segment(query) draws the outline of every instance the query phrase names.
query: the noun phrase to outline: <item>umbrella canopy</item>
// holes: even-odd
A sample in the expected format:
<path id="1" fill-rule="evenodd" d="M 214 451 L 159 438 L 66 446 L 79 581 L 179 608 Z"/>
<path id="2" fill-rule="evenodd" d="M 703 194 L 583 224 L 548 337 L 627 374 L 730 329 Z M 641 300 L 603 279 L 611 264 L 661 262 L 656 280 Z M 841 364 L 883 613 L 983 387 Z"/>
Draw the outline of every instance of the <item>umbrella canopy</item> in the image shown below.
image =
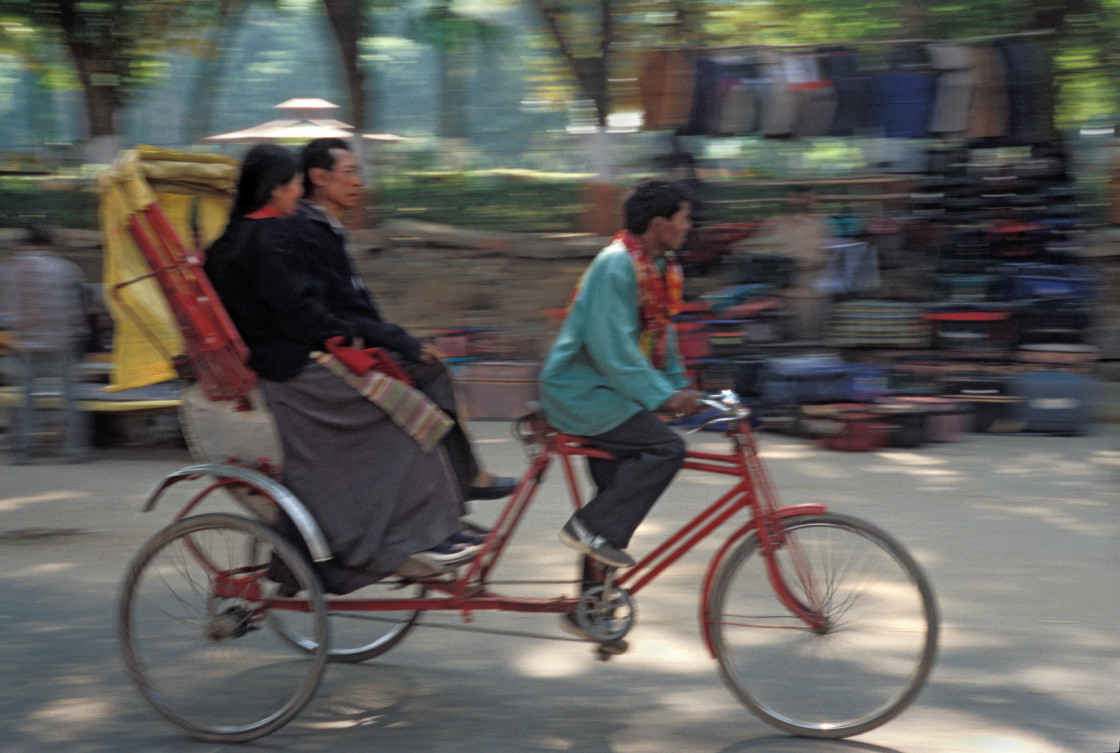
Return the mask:
<path id="1" fill-rule="evenodd" d="M 307 110 L 314 110 L 337 109 L 339 106 L 326 100 L 318 98 L 294 98 L 285 101 L 274 106 L 274 109 Z"/>
<path id="2" fill-rule="evenodd" d="M 353 126 L 335 119 L 315 117 L 315 111 L 338 109 L 338 105 L 319 98 L 292 98 L 273 107 L 287 112 L 295 117 L 271 121 L 247 128 L 205 137 L 204 142 L 245 142 L 256 143 L 274 141 L 306 141 L 317 138 L 337 138 L 348 139 L 355 135 Z M 362 138 L 381 143 L 397 143 L 407 138 L 387 133 L 362 134 Z"/>
<path id="3" fill-rule="evenodd" d="M 350 138 L 353 134 L 352 126 L 333 120 L 298 120 L 286 119 L 271 121 L 248 128 L 206 137 L 203 141 L 216 142 L 300 140 L 308 140 L 316 138 Z"/>

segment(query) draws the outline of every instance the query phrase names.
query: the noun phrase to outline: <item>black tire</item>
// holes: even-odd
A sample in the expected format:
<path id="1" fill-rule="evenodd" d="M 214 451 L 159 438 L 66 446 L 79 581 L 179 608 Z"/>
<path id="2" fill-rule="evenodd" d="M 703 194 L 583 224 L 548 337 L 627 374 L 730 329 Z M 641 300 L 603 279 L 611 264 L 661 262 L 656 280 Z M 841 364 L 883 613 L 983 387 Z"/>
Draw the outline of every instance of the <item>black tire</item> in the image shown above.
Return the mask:
<path id="1" fill-rule="evenodd" d="M 144 545 L 128 567 L 118 608 L 120 644 L 126 669 L 147 702 L 166 719 L 192 737 L 208 741 L 241 742 L 265 736 L 286 724 L 309 702 L 317 688 L 327 659 L 328 627 L 322 590 L 314 571 L 296 549 L 261 523 L 234 515 L 216 513 L 190 517 L 164 528 Z M 305 622 L 304 632 L 317 638 L 315 649 L 300 654 L 263 626 L 278 586 L 266 577 L 272 558 L 286 566 L 300 586 L 307 611 L 297 613 Z"/>
<path id="2" fill-rule="evenodd" d="M 719 566 L 705 614 L 707 629 L 725 681 L 743 704 L 767 723 L 798 736 L 840 738 L 861 734 L 890 720 L 910 704 L 922 687 L 935 660 L 939 620 L 932 589 L 912 557 L 885 533 L 857 519 L 835 514 L 793 517 L 783 522 L 788 540 L 776 554 L 782 574 L 796 598 L 827 615 L 827 626 L 815 632 L 780 603 L 769 583 L 765 564 L 756 536 L 747 537 Z M 801 566 L 794 572 L 793 559 Z"/>

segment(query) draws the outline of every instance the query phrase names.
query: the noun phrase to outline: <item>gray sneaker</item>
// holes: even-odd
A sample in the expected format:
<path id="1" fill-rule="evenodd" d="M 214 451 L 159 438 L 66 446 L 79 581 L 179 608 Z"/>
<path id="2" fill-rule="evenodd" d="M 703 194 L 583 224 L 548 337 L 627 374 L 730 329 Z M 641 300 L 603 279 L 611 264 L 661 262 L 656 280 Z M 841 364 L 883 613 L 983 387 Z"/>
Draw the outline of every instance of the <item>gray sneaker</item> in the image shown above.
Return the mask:
<path id="1" fill-rule="evenodd" d="M 603 537 L 590 531 L 573 515 L 558 534 L 561 542 L 611 567 L 631 567 L 636 563 L 626 552 L 614 546 Z"/>

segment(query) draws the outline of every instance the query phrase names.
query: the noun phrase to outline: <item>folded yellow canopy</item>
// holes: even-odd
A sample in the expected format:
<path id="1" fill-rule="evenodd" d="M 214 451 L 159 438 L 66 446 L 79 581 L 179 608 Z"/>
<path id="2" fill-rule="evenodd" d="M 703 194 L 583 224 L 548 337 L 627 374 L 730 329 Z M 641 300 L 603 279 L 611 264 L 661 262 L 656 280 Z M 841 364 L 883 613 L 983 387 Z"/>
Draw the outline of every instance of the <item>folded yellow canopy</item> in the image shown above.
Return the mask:
<path id="1" fill-rule="evenodd" d="M 188 252 L 204 248 L 220 234 L 227 223 L 229 202 L 237 182 L 238 160 L 216 155 L 186 153 L 143 146 L 121 153 L 111 167 L 99 177 L 100 219 L 104 253 L 103 276 L 106 303 L 115 323 L 113 347 L 114 359 L 110 390 L 131 389 L 170 380 L 177 376 L 170 359 L 183 352 L 183 340 L 158 284 L 152 278 L 120 286 L 152 273 L 129 233 L 127 222 L 154 202 L 158 202 Z"/>

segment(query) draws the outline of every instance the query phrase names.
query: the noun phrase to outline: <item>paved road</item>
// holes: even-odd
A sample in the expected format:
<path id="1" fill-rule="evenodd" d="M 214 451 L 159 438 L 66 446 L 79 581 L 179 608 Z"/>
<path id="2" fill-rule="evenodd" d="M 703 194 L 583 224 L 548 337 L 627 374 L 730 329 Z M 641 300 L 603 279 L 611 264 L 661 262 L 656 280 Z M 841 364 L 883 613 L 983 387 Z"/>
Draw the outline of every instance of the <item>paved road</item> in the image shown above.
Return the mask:
<path id="1" fill-rule="evenodd" d="M 241 747 L 199 743 L 183 737 L 152 714 L 123 675 L 115 643 L 113 609 L 122 571 L 141 542 L 169 520 L 171 507 L 143 515 L 138 506 L 152 482 L 190 461 L 183 449 L 152 447 L 103 451 L 92 465 L 0 466 L 0 661 L 0 750 L 10 753 L 112 751 L 330 751 L 546 753 L 783 753 L 797 751 L 874 751 L 882 753 L 1107 753 L 1120 741 L 1120 599 L 1120 427 L 1111 424 L 1080 438 L 974 435 L 959 443 L 864 454 L 828 452 L 791 438 L 764 435 L 764 454 L 786 502 L 819 501 L 877 523 L 906 544 L 925 567 L 937 591 L 944 620 L 941 656 L 926 690 L 901 718 L 847 743 L 796 740 L 776 733 L 743 710 L 724 687 L 697 634 L 697 588 L 711 547 L 692 554 L 641 595 L 630 653 L 604 664 L 593 660 L 586 645 L 565 639 L 551 616 L 482 614 L 467 629 L 447 617 L 417 631 L 385 658 L 360 666 L 331 666 L 316 697 L 294 722 L 268 738 Z M 568 578 L 575 558 L 554 538 L 567 513 L 555 478 L 539 499 L 509 560 L 530 577 Z M 667 526 L 692 514 L 714 491 L 703 476 L 687 472 L 660 503 L 632 547 L 639 552 Z M 523 459 L 504 422 L 479 422 L 473 428 L 491 468 L 508 473 L 519 470 Z M 488 502 L 475 515 L 483 523 L 497 508 Z M 718 435 L 692 437 L 693 446 L 719 442 Z"/>

